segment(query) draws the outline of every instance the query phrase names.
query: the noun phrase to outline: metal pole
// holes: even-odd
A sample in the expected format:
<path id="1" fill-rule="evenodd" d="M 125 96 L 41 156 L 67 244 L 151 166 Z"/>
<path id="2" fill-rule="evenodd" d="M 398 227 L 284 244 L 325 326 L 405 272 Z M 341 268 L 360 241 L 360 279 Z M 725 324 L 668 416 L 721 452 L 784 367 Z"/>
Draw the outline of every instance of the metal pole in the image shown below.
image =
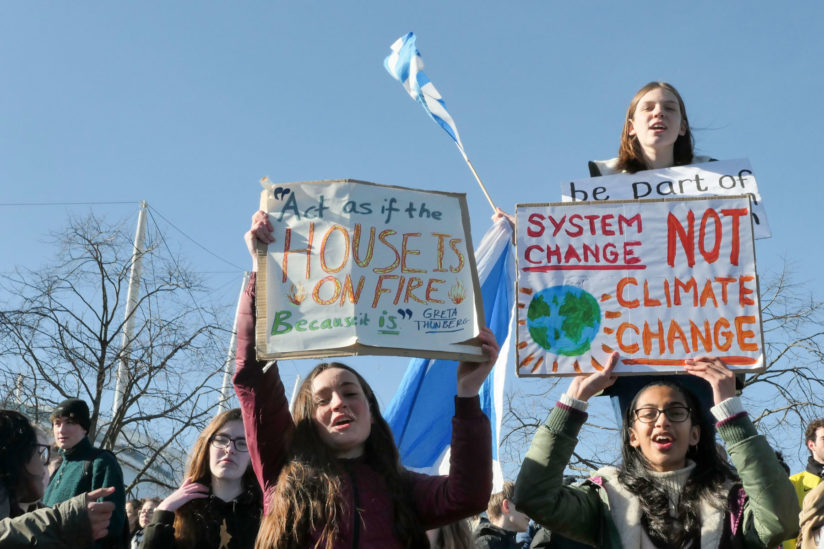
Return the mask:
<path id="1" fill-rule="evenodd" d="M 250 273 L 247 270 L 244 275 L 238 299 L 229 346 L 226 359 L 224 365 L 224 373 L 218 405 L 218 414 L 229 409 L 229 402 L 231 387 L 231 367 L 232 361 L 235 356 L 235 351 L 237 335 L 237 325 L 240 306 L 240 300 L 244 290 L 248 283 Z"/>
<path id="2" fill-rule="evenodd" d="M 119 361 L 116 377 L 116 385 L 112 409 L 112 418 L 116 418 L 118 409 L 124 399 L 125 387 L 128 380 L 128 359 L 131 341 L 133 335 L 135 318 L 134 311 L 138 303 L 142 265 L 142 256 L 145 243 L 147 201 L 141 201 L 135 238 L 126 304 L 125 319 L 122 341 L 121 357 Z"/>
<path id="3" fill-rule="evenodd" d="M 298 391 L 301 379 L 301 377 L 299 373 L 296 378 L 291 397 L 289 401 L 289 404 L 290 410 L 294 404 L 295 399 Z"/>

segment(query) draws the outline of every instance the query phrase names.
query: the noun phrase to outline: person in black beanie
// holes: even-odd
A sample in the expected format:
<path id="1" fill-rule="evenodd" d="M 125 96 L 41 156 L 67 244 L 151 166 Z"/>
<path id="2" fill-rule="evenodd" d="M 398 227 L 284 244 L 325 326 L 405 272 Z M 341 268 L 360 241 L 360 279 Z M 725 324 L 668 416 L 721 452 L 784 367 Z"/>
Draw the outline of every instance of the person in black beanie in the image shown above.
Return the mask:
<path id="1" fill-rule="evenodd" d="M 56 445 L 63 459 L 62 463 L 53 475 L 43 498 L 43 504 L 53 506 L 74 496 L 107 486 L 116 487 L 114 492 L 104 500 L 114 502 L 115 508 L 111 517 L 108 536 L 95 542 L 94 549 L 112 549 L 125 547 L 128 543 L 128 538 L 125 509 L 125 495 L 122 471 L 114 455 L 109 451 L 94 447 L 88 437 L 90 426 L 90 415 L 88 405 L 81 399 L 73 398 L 61 402 L 50 415 Z"/>

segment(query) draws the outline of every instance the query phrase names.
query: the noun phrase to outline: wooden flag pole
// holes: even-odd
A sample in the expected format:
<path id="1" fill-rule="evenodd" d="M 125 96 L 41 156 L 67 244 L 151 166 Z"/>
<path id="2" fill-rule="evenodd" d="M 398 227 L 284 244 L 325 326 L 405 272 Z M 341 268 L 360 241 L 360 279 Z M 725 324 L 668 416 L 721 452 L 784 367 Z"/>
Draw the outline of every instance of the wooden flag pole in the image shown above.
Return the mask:
<path id="1" fill-rule="evenodd" d="M 497 213 L 497 208 L 492 200 L 490 195 L 471 162 L 464 151 L 462 147 L 456 142 L 456 146 L 457 145 L 463 157 L 473 174 L 480 187 L 493 210 Z"/>

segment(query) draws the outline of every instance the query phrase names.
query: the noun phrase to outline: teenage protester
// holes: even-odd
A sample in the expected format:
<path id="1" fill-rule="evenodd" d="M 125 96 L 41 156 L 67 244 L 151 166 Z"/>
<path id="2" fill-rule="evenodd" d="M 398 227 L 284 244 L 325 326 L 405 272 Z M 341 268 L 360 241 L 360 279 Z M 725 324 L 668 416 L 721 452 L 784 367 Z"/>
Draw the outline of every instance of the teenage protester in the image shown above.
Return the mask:
<path id="1" fill-rule="evenodd" d="M 543 526 L 573 539 L 602 548 L 636 547 L 668 547 L 712 549 L 718 547 L 775 547 L 798 531 L 798 503 L 791 483 L 765 438 L 757 433 L 735 392 L 734 375 L 720 359 L 707 357 L 686 360 L 685 372 L 706 380 L 712 388 L 716 427 L 727 448 L 740 480 L 716 451 L 713 432 L 693 394 L 674 379 L 653 382 L 638 393 L 627 408 L 622 428 L 622 465 L 602 469 L 581 486 L 563 486 L 563 473 L 572 455 L 579 430 L 586 419 L 587 402 L 594 395 L 616 381 L 612 373 L 619 356 L 614 352 L 605 370 L 585 376 L 576 376 L 537 432 L 517 478 L 515 497 L 518 507 Z"/>
<path id="2" fill-rule="evenodd" d="M 497 358 L 498 347 L 490 330 L 483 329 L 478 337 L 489 360 L 481 363 L 469 362 L 459 364 L 452 433 L 450 472 L 449 476 L 428 476 L 404 470 L 391 431 L 381 415 L 377 400 L 369 384 L 352 368 L 337 362 L 319 364 L 306 378 L 298 391 L 291 416 L 276 363 L 264 371 L 265 364 L 255 357 L 255 271 L 239 304 L 237 367 L 233 382 L 240 401 L 253 467 L 265 494 L 265 514 L 256 546 L 261 549 L 317 547 L 327 549 L 359 547 L 380 547 L 384 549 L 429 547 L 425 531 L 478 513 L 485 507 L 492 485 L 490 425 L 481 409 L 478 392 Z M 256 272 L 255 238 L 266 244 L 274 241 L 267 213 L 260 211 L 253 216 L 251 229 L 245 236 Z"/>
<path id="3" fill-rule="evenodd" d="M 522 545 L 516 539 L 516 534 L 527 531 L 529 523 L 529 517 L 517 509 L 512 499 L 514 492 L 514 483 L 508 481 L 504 483 L 503 490 L 492 495 L 489 500 L 487 508 L 487 514 L 489 521 L 480 524 L 474 535 L 474 549 L 521 549 Z"/>
<path id="4" fill-rule="evenodd" d="M 650 82 L 637 91 L 628 107 L 620 140 L 618 157 L 605 161 L 589 161 L 590 176 L 594 177 L 619 173 L 634 173 L 639 171 L 680 166 L 711 161 L 711 157 L 694 155 L 694 143 L 684 101 L 675 87 L 665 82 Z"/>
<path id="5" fill-rule="evenodd" d="M 43 498 L 43 503 L 50 507 L 76 496 L 104 487 L 114 487 L 114 492 L 103 499 L 114 504 L 108 535 L 94 544 L 94 549 L 125 549 L 128 545 L 128 529 L 125 512 L 125 495 L 122 471 L 115 456 L 109 451 L 94 447 L 88 437 L 90 422 L 89 408 L 84 400 L 73 398 L 64 401 L 57 406 L 50 415 L 55 442 L 63 461 L 52 476 Z"/>
<path id="6" fill-rule="evenodd" d="M 130 535 L 133 536 L 139 527 L 139 516 L 142 503 L 142 500 L 138 499 L 131 499 L 126 501 L 125 508 L 126 518 L 129 528 Z"/>
<path id="7" fill-rule="evenodd" d="M 51 549 L 70 549 L 89 546 L 93 540 L 103 538 L 108 532 L 109 522 L 115 505 L 110 502 L 96 502 L 97 499 L 111 494 L 114 488 L 102 488 L 76 496 L 53 507 L 24 512 L 21 506 L 21 502 L 35 502 L 43 496 L 43 481 L 49 456 L 49 446 L 38 441 L 36 430 L 26 417 L 12 410 L 0 410 L 0 547 L 7 549 L 35 547 Z"/>
<path id="8" fill-rule="evenodd" d="M 146 526 L 151 522 L 155 510 L 161 502 L 161 498 L 147 498 L 143 500 L 138 509 L 137 527 L 131 538 L 130 549 L 140 549 L 145 532 Z"/>
<path id="9" fill-rule="evenodd" d="M 824 475 L 824 418 L 818 418 L 809 423 L 805 430 L 805 444 L 809 453 L 806 469 L 789 477 L 795 489 L 799 504 L 803 506 L 806 495 L 820 484 Z M 782 544 L 782 549 L 795 549 L 797 540 L 789 539 Z"/>
<path id="10" fill-rule="evenodd" d="M 240 410 L 232 408 L 216 416 L 199 436 L 190 455 L 184 482 L 181 486 L 158 505 L 143 535 L 142 549 L 252 549 L 260 522 L 262 505 L 260 489 L 250 465 L 250 457 Z"/>

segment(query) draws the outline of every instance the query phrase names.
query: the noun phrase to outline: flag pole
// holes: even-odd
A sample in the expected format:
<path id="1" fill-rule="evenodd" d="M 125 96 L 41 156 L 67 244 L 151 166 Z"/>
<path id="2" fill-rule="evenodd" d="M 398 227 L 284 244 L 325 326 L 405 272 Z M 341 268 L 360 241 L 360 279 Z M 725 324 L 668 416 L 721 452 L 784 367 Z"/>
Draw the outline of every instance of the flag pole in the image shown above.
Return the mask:
<path id="1" fill-rule="evenodd" d="M 493 210 L 497 213 L 497 208 L 492 200 L 490 195 L 471 162 L 461 146 L 456 143 L 463 157 L 470 169 L 476 180 L 480 186 L 485 196 Z"/>

